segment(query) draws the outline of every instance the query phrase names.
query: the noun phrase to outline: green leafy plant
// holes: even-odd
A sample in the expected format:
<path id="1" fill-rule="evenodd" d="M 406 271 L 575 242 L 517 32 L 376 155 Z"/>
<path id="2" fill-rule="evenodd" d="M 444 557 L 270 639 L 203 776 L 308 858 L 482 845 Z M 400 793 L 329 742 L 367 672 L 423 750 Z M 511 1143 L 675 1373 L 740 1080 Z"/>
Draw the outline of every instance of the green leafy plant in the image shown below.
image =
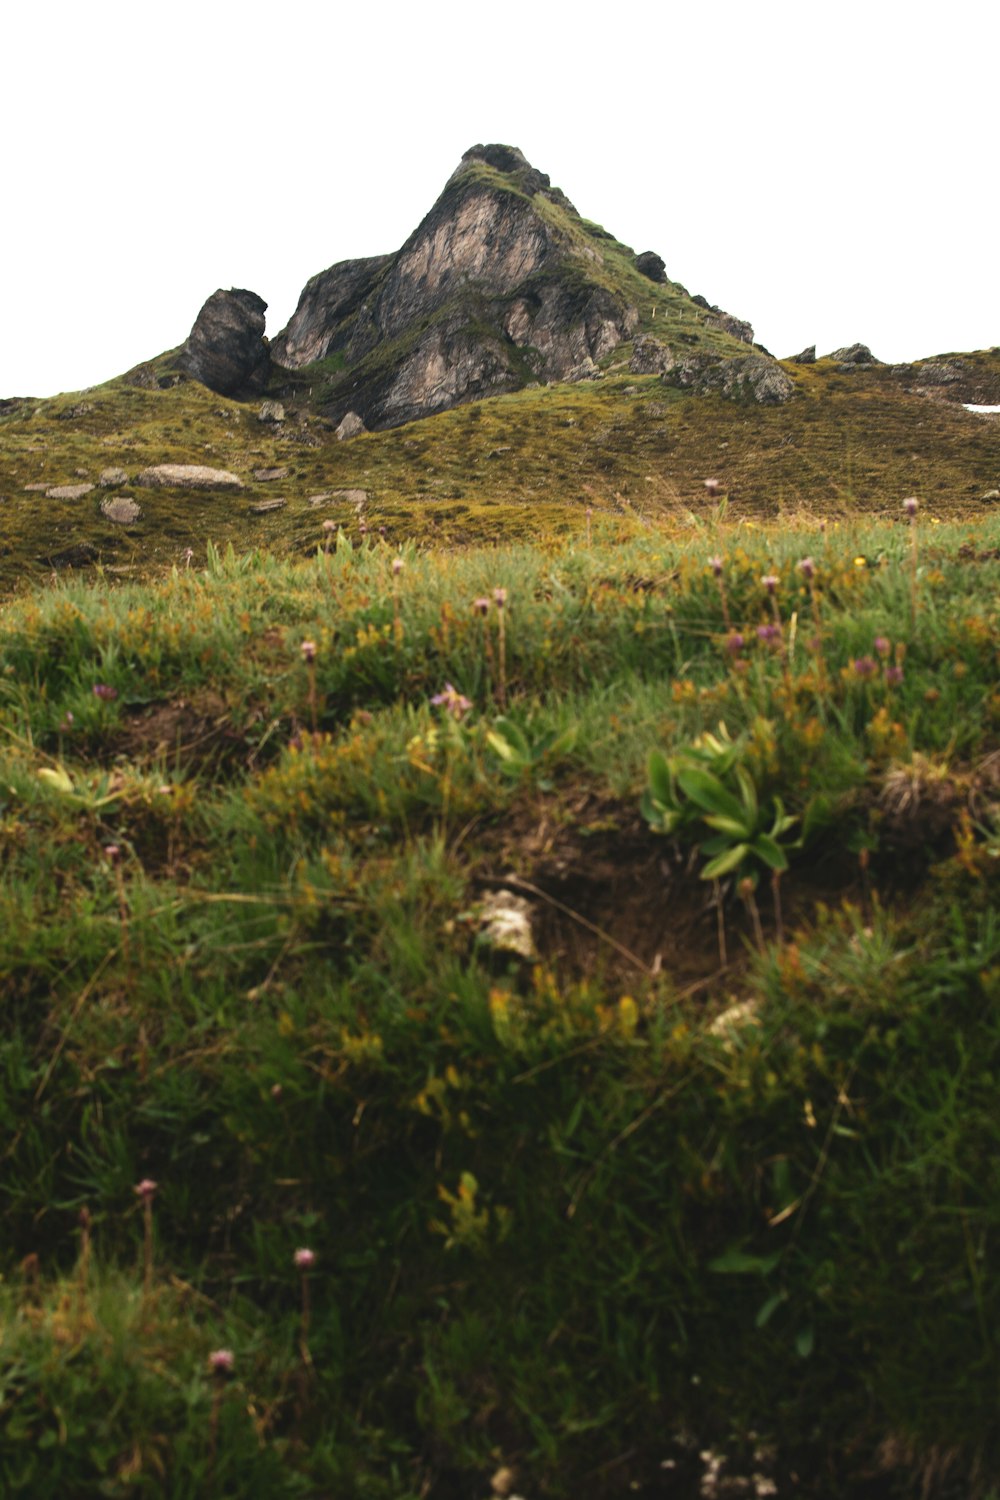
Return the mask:
<path id="1" fill-rule="evenodd" d="M 762 799 L 750 773 L 741 762 L 741 745 L 731 739 L 724 724 L 719 724 L 719 735 L 705 734 L 680 753 L 669 757 L 654 749 L 648 758 L 648 785 L 641 802 L 642 814 L 654 832 L 681 837 L 695 844 L 706 861 L 700 873 L 702 879 L 713 880 L 761 865 L 779 874 L 788 868 L 788 857 L 781 841 L 799 819 L 786 813 L 778 795 Z"/>
<path id="2" fill-rule="evenodd" d="M 507 718 L 501 717 L 494 721 L 493 729 L 487 733 L 487 742 L 497 758 L 502 772 L 515 779 L 535 779 L 541 770 L 552 765 L 559 757 L 572 751 L 578 738 L 578 726 L 572 725 L 561 731 L 555 731 L 530 739 L 522 728 Z M 541 790 L 549 790 L 552 782 L 540 777 L 537 784 Z"/>

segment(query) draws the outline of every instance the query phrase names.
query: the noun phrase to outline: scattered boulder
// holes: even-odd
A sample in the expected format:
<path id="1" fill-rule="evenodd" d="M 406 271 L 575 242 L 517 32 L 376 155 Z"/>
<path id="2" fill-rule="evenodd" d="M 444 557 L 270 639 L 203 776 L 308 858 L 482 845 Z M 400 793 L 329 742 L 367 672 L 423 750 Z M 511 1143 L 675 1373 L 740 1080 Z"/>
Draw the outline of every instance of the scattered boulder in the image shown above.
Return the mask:
<path id="1" fill-rule="evenodd" d="M 863 367 L 881 363 L 876 360 L 869 347 L 861 343 L 858 343 L 833 351 L 829 357 L 839 362 L 842 367 Z"/>
<path id="2" fill-rule="evenodd" d="M 43 481 L 24 485 L 25 492 L 45 493 L 51 487 L 48 481 Z"/>
<path id="3" fill-rule="evenodd" d="M 601 379 L 601 371 L 594 361 L 587 356 L 583 361 L 568 370 L 562 378 L 567 383 L 578 383 L 585 380 Z"/>
<path id="4" fill-rule="evenodd" d="M 630 373 L 638 375 L 662 375 L 674 366 L 675 356 L 668 346 L 655 338 L 643 335 L 636 338 L 628 368 Z"/>
<path id="5" fill-rule="evenodd" d="M 113 488 L 128 482 L 127 472 L 119 467 L 103 469 L 99 475 L 98 484 L 104 488 Z"/>
<path id="6" fill-rule="evenodd" d="M 271 363 L 268 345 L 264 337 L 266 302 L 250 290 L 243 289 L 219 290 L 206 301 L 176 362 L 179 368 L 218 394 L 229 396 L 240 394 L 261 394 L 265 389 L 270 375 Z"/>
<path id="7" fill-rule="evenodd" d="M 982 499 L 982 503 L 995 503 L 1000 501 L 1000 489 L 991 489 L 983 494 Z"/>
<path id="8" fill-rule="evenodd" d="M 795 384 L 785 371 L 770 357 L 754 354 L 723 359 L 709 354 L 694 353 L 677 359 L 663 374 L 662 378 L 666 384 L 693 391 L 699 394 L 717 393 L 728 399 L 766 405 L 781 404 L 795 394 Z"/>
<path id="9" fill-rule="evenodd" d="M 752 325 L 747 321 L 739 319 L 730 314 L 718 309 L 713 309 L 713 316 L 706 320 L 706 326 L 726 333 L 742 342 L 752 344 L 754 331 Z"/>
<path id="10" fill-rule="evenodd" d="M 89 402 L 81 402 L 56 413 L 56 420 L 65 421 L 75 420 L 93 412 L 94 408 L 93 404 Z"/>
<path id="11" fill-rule="evenodd" d="M 332 498 L 346 503 L 355 505 L 359 509 L 365 505 L 369 497 L 366 490 L 358 488 L 351 488 L 332 491 Z"/>
<path id="12" fill-rule="evenodd" d="M 94 484 L 87 482 L 85 483 L 56 486 L 45 490 L 46 498 L 53 499 L 75 500 L 81 498 L 93 490 Z"/>
<path id="13" fill-rule="evenodd" d="M 141 510 L 134 498 L 124 495 L 117 495 L 104 498 L 100 504 L 100 509 L 105 518 L 115 523 L 127 525 L 136 523 L 141 518 Z"/>
<path id="14" fill-rule="evenodd" d="M 233 491 L 243 489 L 243 484 L 238 476 L 228 471 L 201 465 L 163 464 L 145 469 L 138 476 L 137 483 L 146 488 L 173 488 L 214 491 Z"/>
<path id="15" fill-rule="evenodd" d="M 804 348 L 799 354 L 792 357 L 792 362 L 802 365 L 808 365 L 816 362 L 816 344 Z"/>
<path id="16" fill-rule="evenodd" d="M 285 421 L 285 407 L 278 401 L 269 399 L 262 402 L 258 415 L 258 420 L 263 423 L 277 424 Z"/>
<path id="17" fill-rule="evenodd" d="M 274 498 L 258 502 L 250 506 L 251 513 L 260 515 L 270 513 L 282 509 L 286 504 L 285 498 Z"/>
<path id="18" fill-rule="evenodd" d="M 347 440 L 367 432 L 367 427 L 359 415 L 353 411 L 349 411 L 343 418 L 335 430 L 337 440 L 342 441 Z"/>
<path id="19" fill-rule="evenodd" d="M 260 468 L 252 471 L 252 478 L 258 482 L 266 482 L 275 481 L 287 478 L 290 472 L 288 466 L 279 466 L 268 468 Z"/>
<path id="20" fill-rule="evenodd" d="M 667 279 L 665 264 L 661 257 L 652 251 L 645 251 L 636 256 L 636 269 L 644 276 L 653 282 L 659 284 L 667 283 Z"/>

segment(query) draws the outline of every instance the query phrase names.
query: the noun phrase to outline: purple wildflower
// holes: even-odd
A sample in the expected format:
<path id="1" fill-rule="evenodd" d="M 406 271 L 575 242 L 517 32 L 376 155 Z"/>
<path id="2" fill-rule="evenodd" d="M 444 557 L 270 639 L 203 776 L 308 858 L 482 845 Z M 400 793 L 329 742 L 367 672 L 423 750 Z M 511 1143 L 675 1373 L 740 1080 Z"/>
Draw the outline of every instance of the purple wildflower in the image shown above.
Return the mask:
<path id="1" fill-rule="evenodd" d="M 732 654 L 735 655 L 743 649 L 746 643 L 745 638 L 742 633 L 734 631 L 725 639 L 725 649 Z M 767 629 L 775 628 L 772 626 Z"/>
<path id="2" fill-rule="evenodd" d="M 770 595 L 774 594 L 780 582 L 779 578 L 775 575 L 768 574 L 762 577 L 760 581 L 762 585 Z"/>
<path id="3" fill-rule="evenodd" d="M 877 670 L 877 665 L 873 658 L 867 655 L 856 659 L 853 664 L 853 670 L 856 675 L 864 679 L 873 675 Z"/>
<path id="4" fill-rule="evenodd" d="M 815 575 L 815 566 L 813 558 L 811 556 L 801 559 L 797 566 L 799 570 L 807 581 L 811 582 Z"/>
<path id="5" fill-rule="evenodd" d="M 503 587 L 496 587 L 493 591 L 493 599 L 499 610 L 502 609 L 506 603 L 507 599 L 507 590 Z"/>
<path id="6" fill-rule="evenodd" d="M 916 514 L 919 507 L 919 501 L 916 496 L 906 497 L 902 502 L 902 507 L 907 516 L 912 519 Z"/>
<path id="7" fill-rule="evenodd" d="M 904 670 L 901 665 L 890 665 L 885 668 L 885 679 L 887 683 L 897 685 L 903 680 Z"/>
<path id="8" fill-rule="evenodd" d="M 235 1366 L 235 1356 L 232 1350 L 223 1348 L 211 1351 L 208 1356 L 209 1367 L 212 1373 L 218 1375 L 231 1374 Z"/>
<path id="9" fill-rule="evenodd" d="M 779 626 L 773 623 L 762 625 L 757 627 L 757 635 L 760 640 L 767 643 L 776 641 L 781 638 L 781 630 Z"/>
<path id="10" fill-rule="evenodd" d="M 708 564 L 714 574 L 718 579 L 722 574 L 724 565 L 722 556 L 715 555 L 708 558 Z"/>
<path id="11" fill-rule="evenodd" d="M 488 613 L 490 606 L 490 598 L 482 596 L 474 600 L 471 607 L 475 611 L 484 616 Z"/>
<path id="12" fill-rule="evenodd" d="M 315 660 L 317 652 L 316 642 L 309 640 L 304 640 L 301 644 L 300 648 L 303 659 L 307 664 L 312 664 Z"/>
<path id="13" fill-rule="evenodd" d="M 395 578 L 403 571 L 405 565 L 403 559 L 398 557 L 393 560 L 392 567 L 392 573 Z"/>
<path id="14" fill-rule="evenodd" d="M 102 683 L 97 683 L 93 685 L 92 692 L 95 697 L 102 701 L 112 701 L 116 699 L 118 695 L 117 689 L 110 685 Z"/>
<path id="15" fill-rule="evenodd" d="M 446 682 L 444 690 L 430 699 L 432 706 L 442 707 L 458 721 L 473 707 L 471 701 L 457 690 L 450 682 Z"/>
<path id="16" fill-rule="evenodd" d="M 714 497 L 718 495 L 722 488 L 721 482 L 716 478 L 708 478 L 704 480 L 704 486 L 709 496 Z"/>
<path id="17" fill-rule="evenodd" d="M 300 1270 L 308 1270 L 314 1267 L 316 1260 L 316 1254 L 311 1248 L 303 1247 L 295 1250 L 293 1258 L 293 1262 L 296 1268 Z"/>
<path id="18" fill-rule="evenodd" d="M 146 1178 L 138 1183 L 134 1188 L 135 1194 L 145 1203 L 150 1203 L 158 1188 L 158 1183 L 154 1180 Z"/>
<path id="19" fill-rule="evenodd" d="M 873 643 L 875 650 L 880 657 L 885 658 L 890 654 L 891 648 L 891 643 L 885 636 L 876 636 Z"/>

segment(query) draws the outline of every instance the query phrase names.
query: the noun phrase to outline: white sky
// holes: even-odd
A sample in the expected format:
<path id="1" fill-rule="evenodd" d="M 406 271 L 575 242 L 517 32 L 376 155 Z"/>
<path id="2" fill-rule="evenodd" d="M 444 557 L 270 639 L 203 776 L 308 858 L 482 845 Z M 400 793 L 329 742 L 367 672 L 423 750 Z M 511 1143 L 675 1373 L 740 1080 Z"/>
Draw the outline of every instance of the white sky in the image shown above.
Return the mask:
<path id="1" fill-rule="evenodd" d="M 174 0 L 156 7 L 132 0 L 5 6 L 0 114 L 5 212 L 0 237 L 0 395 L 47 395 L 96 383 L 183 341 L 203 301 L 218 287 L 248 286 L 269 302 L 268 334 L 285 325 L 306 278 L 340 259 L 395 250 L 428 210 L 466 148 L 479 141 L 515 144 L 587 215 L 630 245 L 662 254 L 670 276 L 754 325 L 758 339 L 780 356 L 816 341 L 821 354 L 859 339 L 890 361 L 999 344 L 996 60 L 1000 53 L 1000 4 L 984 0 L 929 6 L 893 0 L 780 0 L 603 4 L 526 3 L 306 4 L 299 0 Z"/>

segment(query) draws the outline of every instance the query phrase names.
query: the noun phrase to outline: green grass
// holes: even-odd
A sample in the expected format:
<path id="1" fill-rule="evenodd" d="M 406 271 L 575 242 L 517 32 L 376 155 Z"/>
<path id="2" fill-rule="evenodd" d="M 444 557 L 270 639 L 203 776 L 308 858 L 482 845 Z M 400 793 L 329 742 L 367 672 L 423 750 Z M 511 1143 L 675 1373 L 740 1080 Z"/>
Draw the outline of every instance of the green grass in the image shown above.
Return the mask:
<path id="1" fill-rule="evenodd" d="M 1000 1466 L 996 1435 L 998 975 L 998 522 L 865 519 L 724 525 L 703 504 L 695 522 L 602 513 L 532 544 L 397 547 L 372 537 L 302 560 L 217 550 L 144 583 L 63 579 L 5 603 L 0 624 L 0 1187 L 6 1233 L 0 1266 L 0 1489 L 10 1495 L 467 1497 L 506 1465 L 524 1495 L 697 1494 L 707 1449 L 800 1495 L 989 1495 Z M 676 753 L 722 721 L 762 799 L 779 795 L 801 823 L 780 888 L 783 932 L 766 881 L 755 893 L 764 944 L 735 888 L 721 888 L 725 963 L 713 893 L 691 840 L 656 837 L 638 812 L 650 749 Z M 529 963 L 487 941 L 482 906 L 499 888 L 525 899 L 538 956 Z M 490 742 L 503 717 L 536 748 L 556 732 L 576 735 L 514 775 Z M 439 419 L 469 436 L 527 408 L 528 394 Z M 395 443 L 440 441 L 429 424 L 340 447 L 389 460 Z M 589 423 L 599 395 L 549 391 L 550 410 Z M 137 399 L 169 402 L 201 422 L 190 386 Z M 456 717 L 431 702 L 449 681 L 471 706 Z M 134 1188 L 145 1177 L 158 1183 L 148 1222 Z M 210 1371 L 216 1350 L 233 1352 L 231 1376 Z M 305 1245 L 317 1255 L 304 1277 L 292 1258 Z M 757 638 L 778 613 L 780 641 Z"/>

